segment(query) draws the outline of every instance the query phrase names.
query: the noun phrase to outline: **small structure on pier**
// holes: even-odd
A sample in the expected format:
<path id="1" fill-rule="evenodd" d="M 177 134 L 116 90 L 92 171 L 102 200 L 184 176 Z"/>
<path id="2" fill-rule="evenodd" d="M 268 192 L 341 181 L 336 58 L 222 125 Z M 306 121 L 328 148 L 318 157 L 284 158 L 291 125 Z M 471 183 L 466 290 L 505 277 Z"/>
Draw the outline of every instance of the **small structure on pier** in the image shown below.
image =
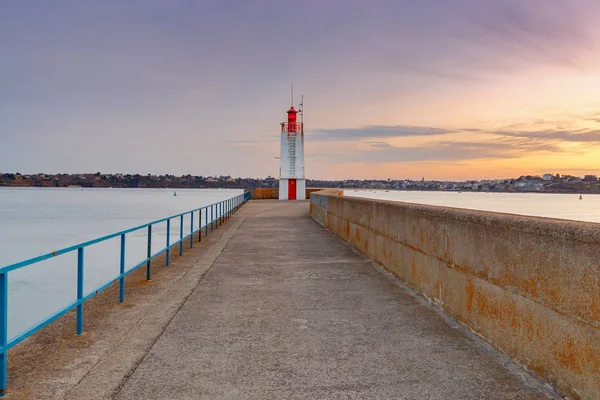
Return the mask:
<path id="1" fill-rule="evenodd" d="M 287 111 L 288 117 L 287 122 L 281 122 L 280 170 L 279 193 L 279 200 L 302 200 L 306 199 L 305 190 L 304 146 L 303 115 L 303 104 L 301 103 L 298 112 L 293 105 L 293 94 L 292 97 L 292 107 Z M 300 122 L 297 122 L 297 114 L 300 113 Z"/>

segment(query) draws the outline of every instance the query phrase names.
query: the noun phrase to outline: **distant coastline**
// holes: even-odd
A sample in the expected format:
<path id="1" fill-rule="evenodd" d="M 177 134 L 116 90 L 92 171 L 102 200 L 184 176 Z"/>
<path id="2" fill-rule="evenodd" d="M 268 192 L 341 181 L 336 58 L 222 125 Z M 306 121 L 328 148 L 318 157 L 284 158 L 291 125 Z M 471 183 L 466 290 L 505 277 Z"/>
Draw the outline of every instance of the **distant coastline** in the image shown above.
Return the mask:
<path id="1" fill-rule="evenodd" d="M 600 182 L 594 174 L 581 177 L 566 175 L 553 175 L 547 174 L 543 176 L 523 176 L 516 178 L 474 181 L 434 181 L 402 179 L 372 180 L 315 180 L 307 179 L 307 187 L 320 188 L 398 190 L 471 192 L 548 193 L 600 194 Z M 179 189 L 224 188 L 231 189 L 278 188 L 278 179 L 273 177 L 261 178 L 234 178 L 230 176 L 158 175 L 118 174 L 103 174 L 99 172 L 91 174 L 42 174 L 0 173 L 0 187 L 53 187 L 110 188 L 160 188 Z"/>

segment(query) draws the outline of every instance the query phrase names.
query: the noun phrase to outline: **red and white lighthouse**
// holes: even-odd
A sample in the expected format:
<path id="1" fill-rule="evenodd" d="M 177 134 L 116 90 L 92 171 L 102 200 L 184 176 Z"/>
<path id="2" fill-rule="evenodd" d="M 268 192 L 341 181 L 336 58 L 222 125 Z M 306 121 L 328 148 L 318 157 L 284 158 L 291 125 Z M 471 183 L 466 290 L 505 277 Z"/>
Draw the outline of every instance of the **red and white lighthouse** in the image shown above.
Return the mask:
<path id="1" fill-rule="evenodd" d="M 287 122 L 281 123 L 280 171 L 279 192 L 279 200 L 302 200 L 306 199 L 305 192 L 304 144 L 304 138 L 303 121 L 297 122 L 297 114 L 302 115 L 302 103 L 299 111 L 295 110 L 293 106 L 287 111 L 288 117 Z"/>

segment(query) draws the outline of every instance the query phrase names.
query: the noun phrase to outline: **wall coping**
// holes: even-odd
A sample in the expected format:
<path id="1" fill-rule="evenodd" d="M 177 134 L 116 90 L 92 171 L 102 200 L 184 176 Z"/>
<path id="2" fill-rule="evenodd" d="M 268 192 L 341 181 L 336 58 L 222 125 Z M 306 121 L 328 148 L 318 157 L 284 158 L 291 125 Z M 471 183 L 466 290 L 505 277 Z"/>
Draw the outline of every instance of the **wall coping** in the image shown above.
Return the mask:
<path id="1" fill-rule="evenodd" d="M 428 205 L 413 203 L 355 197 L 344 195 L 344 201 L 366 205 L 390 207 L 404 209 L 413 213 L 419 213 L 434 217 L 453 219 L 459 221 L 488 226 L 493 225 L 498 229 L 505 229 L 562 239 L 571 240 L 592 244 L 600 245 L 600 223 L 568 220 L 505 213 L 465 209 L 452 207 Z M 311 196 L 325 196 L 332 198 L 340 196 L 343 191 L 338 189 L 327 189 L 311 193 Z"/>

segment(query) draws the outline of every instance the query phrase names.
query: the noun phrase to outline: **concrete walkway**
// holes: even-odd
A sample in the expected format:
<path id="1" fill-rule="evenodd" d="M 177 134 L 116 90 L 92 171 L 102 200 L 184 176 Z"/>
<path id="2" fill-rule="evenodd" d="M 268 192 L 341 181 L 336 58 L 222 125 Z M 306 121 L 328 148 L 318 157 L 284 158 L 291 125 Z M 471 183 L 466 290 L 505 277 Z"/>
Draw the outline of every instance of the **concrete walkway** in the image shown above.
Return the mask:
<path id="1" fill-rule="evenodd" d="M 540 399 L 554 396 L 551 391 L 463 328 L 444 319 L 435 307 L 416 297 L 340 239 L 308 217 L 308 202 L 255 201 L 247 204 L 235 218 L 245 218 L 203 278 L 116 396 L 120 399 L 317 399 L 325 398 L 440 399 Z"/>

